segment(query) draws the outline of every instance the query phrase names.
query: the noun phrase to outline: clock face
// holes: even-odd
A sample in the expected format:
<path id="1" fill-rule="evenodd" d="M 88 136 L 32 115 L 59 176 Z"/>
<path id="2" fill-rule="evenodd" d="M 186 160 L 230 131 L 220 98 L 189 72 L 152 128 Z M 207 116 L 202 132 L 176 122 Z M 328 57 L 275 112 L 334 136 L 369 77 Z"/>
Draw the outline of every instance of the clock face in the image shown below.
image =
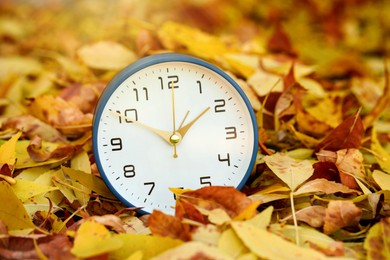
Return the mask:
<path id="1" fill-rule="evenodd" d="M 102 177 L 112 192 L 128 206 L 142 207 L 142 214 L 157 209 L 169 214 L 174 214 L 175 198 L 169 187 L 195 189 L 206 185 L 242 187 L 249 176 L 254 163 L 257 151 L 257 125 L 249 102 L 242 91 L 232 79 L 219 69 L 201 60 L 189 56 L 177 54 L 160 54 L 144 58 L 124 69 L 108 84 L 99 101 L 95 115 L 93 127 L 93 146 L 96 162 Z"/>

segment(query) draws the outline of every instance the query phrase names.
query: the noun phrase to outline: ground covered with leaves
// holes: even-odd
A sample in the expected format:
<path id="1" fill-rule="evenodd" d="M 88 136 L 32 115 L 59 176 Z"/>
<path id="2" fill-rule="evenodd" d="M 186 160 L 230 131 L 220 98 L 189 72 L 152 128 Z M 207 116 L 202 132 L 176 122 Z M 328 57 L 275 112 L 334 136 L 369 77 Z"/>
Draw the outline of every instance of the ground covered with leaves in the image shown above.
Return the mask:
<path id="1" fill-rule="evenodd" d="M 390 22 L 390 1 L 348 0 L 321 1 L 315 0 L 258 1 L 254 0 L 156 1 L 22 1 L 2 0 L 0 7 L 0 259 L 298 259 L 390 259 L 390 78 L 389 74 Z M 229 187 L 206 187 L 192 191 L 171 189 L 177 198 L 175 217 L 156 211 L 149 215 L 139 216 L 133 208 L 127 208 L 113 196 L 99 176 L 91 149 L 91 124 L 96 103 L 107 82 L 121 69 L 143 56 L 164 51 L 172 51 L 189 54 L 206 60 L 220 67 L 234 77 L 248 96 L 256 113 L 259 131 L 259 149 L 255 168 L 241 192 Z"/>

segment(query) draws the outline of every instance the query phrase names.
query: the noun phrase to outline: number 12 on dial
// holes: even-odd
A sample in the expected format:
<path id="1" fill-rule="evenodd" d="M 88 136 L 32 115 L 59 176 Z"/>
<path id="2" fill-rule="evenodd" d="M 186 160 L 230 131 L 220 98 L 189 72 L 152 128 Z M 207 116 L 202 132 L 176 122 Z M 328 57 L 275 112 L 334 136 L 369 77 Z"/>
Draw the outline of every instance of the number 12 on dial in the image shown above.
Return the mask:
<path id="1" fill-rule="evenodd" d="M 148 213 L 156 209 L 173 215 L 175 202 L 173 194 L 169 191 L 170 187 L 194 189 L 209 185 L 224 186 L 233 186 L 239 189 L 244 185 L 254 165 L 257 152 L 257 126 L 252 108 L 247 98 L 236 82 L 216 66 L 194 57 L 175 53 L 168 53 L 148 56 L 128 66 L 114 77 L 103 92 L 97 106 L 93 123 L 93 150 L 98 169 L 103 179 L 115 196 L 128 206 L 142 207 L 140 213 Z"/>

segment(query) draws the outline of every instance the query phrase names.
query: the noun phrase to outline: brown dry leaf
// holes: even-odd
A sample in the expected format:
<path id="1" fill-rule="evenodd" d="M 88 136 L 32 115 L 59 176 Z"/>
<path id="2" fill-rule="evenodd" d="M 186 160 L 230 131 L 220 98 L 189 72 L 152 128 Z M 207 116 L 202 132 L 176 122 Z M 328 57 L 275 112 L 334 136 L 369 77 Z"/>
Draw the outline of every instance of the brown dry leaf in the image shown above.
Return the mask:
<path id="1" fill-rule="evenodd" d="M 321 150 L 326 150 L 335 151 L 343 149 L 356 148 L 356 149 L 360 148 L 362 139 L 364 135 L 364 126 L 360 117 L 360 113 L 359 111 L 345 119 L 343 122 L 327 135 L 327 137 L 318 144 L 315 149 L 315 153 Z"/>
<path id="2" fill-rule="evenodd" d="M 346 186 L 352 189 L 359 190 L 359 185 L 355 179 L 356 178 L 360 180 L 365 181 L 365 172 L 363 163 L 364 157 L 358 149 L 343 149 L 335 152 L 323 150 L 317 153 L 317 156 L 320 161 L 331 162 L 335 163 L 339 172 L 340 182 Z"/>
<path id="3" fill-rule="evenodd" d="M 161 236 L 166 237 L 170 237 L 175 239 L 179 239 L 185 241 L 191 240 L 190 227 L 188 224 L 182 223 L 181 219 L 177 217 L 169 215 L 157 210 L 154 210 L 148 219 L 148 224 L 152 234 Z"/>
<path id="4" fill-rule="evenodd" d="M 326 214 L 324 220 L 324 234 L 330 234 L 339 229 L 342 228 L 356 225 L 360 220 L 362 216 L 362 209 L 356 206 L 353 202 L 349 201 L 343 201 L 339 200 L 335 201 L 330 201 L 326 210 Z"/>
<path id="5" fill-rule="evenodd" d="M 14 236 L 9 237 L 8 240 L 7 246 L 0 246 L 0 259 L 13 259 L 17 260 L 34 259 L 67 259 L 71 260 L 76 259 L 70 252 L 72 243 L 67 235 L 61 234 L 55 234 L 51 235 L 31 235 L 22 237 Z M 42 256 L 46 257 L 48 258 L 42 258 Z M 36 243 L 36 246 L 33 244 Z"/>
<path id="6" fill-rule="evenodd" d="M 326 212 L 326 208 L 322 206 L 311 206 L 302 209 L 295 212 L 295 216 L 298 221 L 300 221 L 304 222 L 310 226 L 315 228 L 319 228 L 323 226 L 324 224 L 324 219 Z M 281 221 L 292 220 L 292 216 L 288 216 L 288 217 L 282 219 Z"/>
<path id="7" fill-rule="evenodd" d="M 347 194 L 360 194 L 361 192 L 351 189 L 345 185 L 331 181 L 329 181 L 326 179 L 315 179 L 305 183 L 294 192 L 294 195 L 298 196 L 299 195 L 314 193 L 334 194 L 339 192 Z"/>
<path id="8" fill-rule="evenodd" d="M 232 218 L 236 217 L 243 211 L 247 209 L 253 202 L 243 193 L 239 191 L 233 187 L 215 186 L 208 186 L 192 191 L 188 191 L 183 193 L 179 198 L 183 198 L 190 202 L 198 207 L 210 210 L 218 208 L 222 209 Z"/>

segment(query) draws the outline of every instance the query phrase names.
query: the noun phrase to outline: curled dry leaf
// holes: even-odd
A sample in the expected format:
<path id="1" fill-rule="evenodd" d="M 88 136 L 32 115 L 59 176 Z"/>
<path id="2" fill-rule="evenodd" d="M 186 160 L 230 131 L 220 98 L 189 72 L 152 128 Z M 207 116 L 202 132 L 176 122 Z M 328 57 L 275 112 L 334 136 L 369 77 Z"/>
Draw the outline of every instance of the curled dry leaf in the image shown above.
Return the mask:
<path id="1" fill-rule="evenodd" d="M 362 192 L 355 190 L 351 189 L 345 185 L 324 179 L 315 179 L 305 183 L 294 192 L 295 197 L 296 196 L 304 194 L 317 193 L 332 194 L 340 192 L 342 193 L 349 194 L 359 194 Z"/>
<path id="2" fill-rule="evenodd" d="M 182 240 L 187 241 L 191 240 L 190 227 L 189 225 L 184 223 L 177 217 L 169 215 L 157 210 L 154 210 L 148 219 L 148 225 L 152 233 L 152 234 L 161 236 L 165 237 L 169 237 Z"/>
<path id="3" fill-rule="evenodd" d="M 334 162 L 339 172 L 340 179 L 341 183 L 348 187 L 352 189 L 359 190 L 359 186 L 355 178 L 365 181 L 365 172 L 363 163 L 364 159 L 362 153 L 357 149 L 343 149 L 335 152 L 322 150 L 317 154 L 318 160 L 326 162 Z"/>
<path id="4" fill-rule="evenodd" d="M 340 200 L 336 201 L 330 201 L 327 208 L 325 213 L 324 224 L 324 233 L 329 234 L 341 228 L 357 225 L 361 218 L 362 214 L 362 209 L 356 206 L 353 202 L 349 201 L 343 201 Z"/>
<path id="5" fill-rule="evenodd" d="M 252 204 L 252 201 L 243 193 L 239 191 L 233 187 L 215 186 L 208 186 L 192 191 L 187 191 L 180 195 L 179 199 L 182 198 L 195 205 L 198 207 L 203 208 L 208 210 L 217 209 L 217 208 L 222 209 L 232 218 L 237 216 L 248 207 Z M 255 215 L 255 211 L 251 214 Z"/>
<path id="6" fill-rule="evenodd" d="M 304 208 L 295 212 L 295 216 L 298 221 L 301 221 L 306 223 L 310 226 L 315 228 L 319 228 L 323 226 L 324 222 L 325 212 L 326 211 L 325 207 L 321 206 L 309 206 L 311 207 Z M 288 217 L 282 219 L 282 221 L 291 220 L 292 220 L 292 216 L 288 216 Z"/>

